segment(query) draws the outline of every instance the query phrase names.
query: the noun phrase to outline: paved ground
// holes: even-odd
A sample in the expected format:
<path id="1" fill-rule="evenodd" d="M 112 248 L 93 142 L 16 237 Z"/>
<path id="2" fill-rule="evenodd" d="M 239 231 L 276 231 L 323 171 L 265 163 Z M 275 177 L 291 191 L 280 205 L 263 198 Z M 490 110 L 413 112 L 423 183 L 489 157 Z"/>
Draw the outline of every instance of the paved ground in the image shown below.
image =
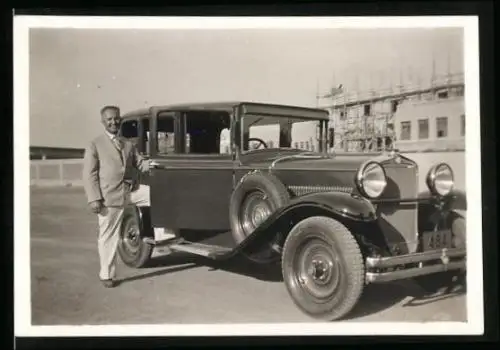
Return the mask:
<path id="1" fill-rule="evenodd" d="M 33 325 L 45 325 L 62 324 L 71 325 L 92 324 L 185 323 L 246 322 L 307 322 L 311 320 L 299 312 L 293 304 L 277 272 L 256 272 L 243 262 L 235 262 L 225 266 L 210 266 L 207 261 L 183 255 L 171 256 L 158 260 L 152 268 L 133 270 L 120 265 L 120 276 L 126 280 L 116 289 L 105 289 L 99 283 L 97 275 L 98 267 L 96 240 L 96 218 L 86 210 L 82 191 L 78 189 L 31 189 L 31 217 L 32 319 Z M 350 321 L 466 321 L 465 294 L 456 293 L 424 300 L 419 287 L 408 282 L 368 287 L 361 302 L 351 315 Z"/>

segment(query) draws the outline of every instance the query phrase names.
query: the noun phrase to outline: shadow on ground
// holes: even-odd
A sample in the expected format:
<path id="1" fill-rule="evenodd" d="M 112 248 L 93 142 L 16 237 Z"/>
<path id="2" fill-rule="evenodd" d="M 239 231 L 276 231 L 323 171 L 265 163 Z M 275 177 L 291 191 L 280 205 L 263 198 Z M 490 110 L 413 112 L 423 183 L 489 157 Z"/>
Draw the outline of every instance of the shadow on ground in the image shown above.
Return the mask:
<path id="1" fill-rule="evenodd" d="M 367 285 L 359 303 L 344 320 L 354 319 L 367 316 L 381 312 L 394 306 L 409 298 L 402 306 L 407 307 L 414 307 L 436 302 L 461 295 L 466 293 L 466 287 L 463 281 L 452 282 L 433 288 L 423 287 L 411 280 L 402 281 L 380 284 Z M 258 265 L 242 257 L 236 257 L 224 262 L 219 262 L 197 256 L 193 256 L 185 253 L 174 253 L 167 256 L 154 259 L 149 266 L 158 267 L 173 266 L 168 268 L 129 278 L 123 281 L 136 280 L 203 266 L 208 267 L 210 272 L 218 270 L 245 276 L 268 282 L 283 283 L 280 264 L 266 265 Z"/>
<path id="2" fill-rule="evenodd" d="M 283 282 L 280 264 L 266 265 L 260 265 L 252 262 L 242 257 L 237 256 L 226 261 L 217 261 L 202 257 L 179 252 L 180 253 L 175 252 L 166 256 L 153 259 L 147 267 L 160 267 L 176 265 L 184 265 L 189 264 L 184 269 L 204 266 L 209 268 L 209 271 L 221 270 L 230 273 L 242 275 L 264 281 L 273 282 Z M 164 272 L 169 274 L 169 271 Z"/>
<path id="3" fill-rule="evenodd" d="M 439 286 L 432 287 L 432 288 L 420 286 L 412 280 L 401 280 L 403 281 L 381 284 L 375 284 L 366 286 L 364 293 L 356 307 L 352 311 L 345 319 L 353 319 L 371 315 L 388 309 L 408 298 L 411 298 L 403 304 L 402 307 L 412 307 L 425 305 L 461 295 L 466 294 L 466 284 L 462 281 L 444 283 Z"/>

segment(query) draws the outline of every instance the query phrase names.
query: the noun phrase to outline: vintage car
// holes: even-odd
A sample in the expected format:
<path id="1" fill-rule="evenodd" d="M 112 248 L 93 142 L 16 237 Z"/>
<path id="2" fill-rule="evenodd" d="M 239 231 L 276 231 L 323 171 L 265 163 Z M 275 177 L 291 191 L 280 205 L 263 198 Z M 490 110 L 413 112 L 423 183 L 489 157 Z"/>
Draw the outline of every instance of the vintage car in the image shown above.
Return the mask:
<path id="1" fill-rule="evenodd" d="M 450 273 L 466 274 L 465 217 L 453 210 L 454 176 L 451 167 L 444 162 L 433 165 L 427 175 L 428 193 L 420 193 L 417 163 L 397 152 L 370 154 L 337 154 L 326 151 L 334 142 L 328 129 L 329 116 L 326 110 L 249 102 L 157 106 L 128 113 L 123 116 L 120 134 L 136 143 L 138 150 L 151 161 L 151 172 L 135 180 L 150 185 L 150 207 L 129 209 L 124 222 L 119 247 L 120 258 L 128 265 L 139 268 L 168 246 L 167 252 L 186 252 L 217 260 L 227 260 L 239 255 L 259 264 L 281 264 L 284 283 L 294 303 L 307 315 L 318 320 L 337 320 L 346 316 L 358 302 L 366 285 L 403 279 L 436 276 L 446 277 Z M 176 233 L 176 238 L 165 241 L 154 241 L 153 227 L 166 228 Z M 308 133 L 314 136 L 314 150 L 299 149 L 295 140 Z M 139 225 L 133 225 L 134 219 L 138 219 Z"/>

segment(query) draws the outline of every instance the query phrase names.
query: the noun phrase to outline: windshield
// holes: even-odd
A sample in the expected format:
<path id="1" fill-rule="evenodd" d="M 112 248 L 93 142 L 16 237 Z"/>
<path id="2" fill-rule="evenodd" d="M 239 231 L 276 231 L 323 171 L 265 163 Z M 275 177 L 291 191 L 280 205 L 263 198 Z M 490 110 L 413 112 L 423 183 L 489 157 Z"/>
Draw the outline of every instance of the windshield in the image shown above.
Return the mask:
<path id="1" fill-rule="evenodd" d="M 318 120 L 311 120 L 310 118 L 251 115 L 245 115 L 242 120 L 243 127 L 242 144 L 242 148 L 243 152 L 259 149 L 288 148 L 307 151 L 317 152 L 322 150 L 321 144 L 326 145 L 326 121 Z"/>

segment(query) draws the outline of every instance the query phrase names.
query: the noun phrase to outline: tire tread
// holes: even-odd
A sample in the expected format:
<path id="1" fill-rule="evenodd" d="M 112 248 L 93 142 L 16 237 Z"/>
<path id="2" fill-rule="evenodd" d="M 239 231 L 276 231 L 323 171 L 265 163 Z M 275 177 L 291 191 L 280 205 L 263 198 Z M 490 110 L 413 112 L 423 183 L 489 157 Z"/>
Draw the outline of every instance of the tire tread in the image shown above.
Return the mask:
<path id="1" fill-rule="evenodd" d="M 347 227 L 338 221 L 330 217 L 322 216 L 313 216 L 301 221 L 293 228 L 285 241 L 283 248 L 284 254 L 288 249 L 293 239 L 293 233 L 296 228 L 300 228 L 312 221 L 319 222 L 326 227 L 330 226 L 333 234 L 331 238 L 340 244 L 342 248 L 342 252 L 346 260 L 346 265 L 349 275 L 348 280 L 353 283 L 348 287 L 349 292 L 345 298 L 335 308 L 325 315 L 321 315 L 317 318 L 325 319 L 326 317 L 330 322 L 344 317 L 353 309 L 361 297 L 364 289 L 365 281 L 365 269 L 363 257 L 359 246 L 356 240 Z M 282 273 L 285 278 L 285 271 L 284 264 L 282 264 Z M 292 296 L 294 303 L 302 309 L 302 308 Z"/>

